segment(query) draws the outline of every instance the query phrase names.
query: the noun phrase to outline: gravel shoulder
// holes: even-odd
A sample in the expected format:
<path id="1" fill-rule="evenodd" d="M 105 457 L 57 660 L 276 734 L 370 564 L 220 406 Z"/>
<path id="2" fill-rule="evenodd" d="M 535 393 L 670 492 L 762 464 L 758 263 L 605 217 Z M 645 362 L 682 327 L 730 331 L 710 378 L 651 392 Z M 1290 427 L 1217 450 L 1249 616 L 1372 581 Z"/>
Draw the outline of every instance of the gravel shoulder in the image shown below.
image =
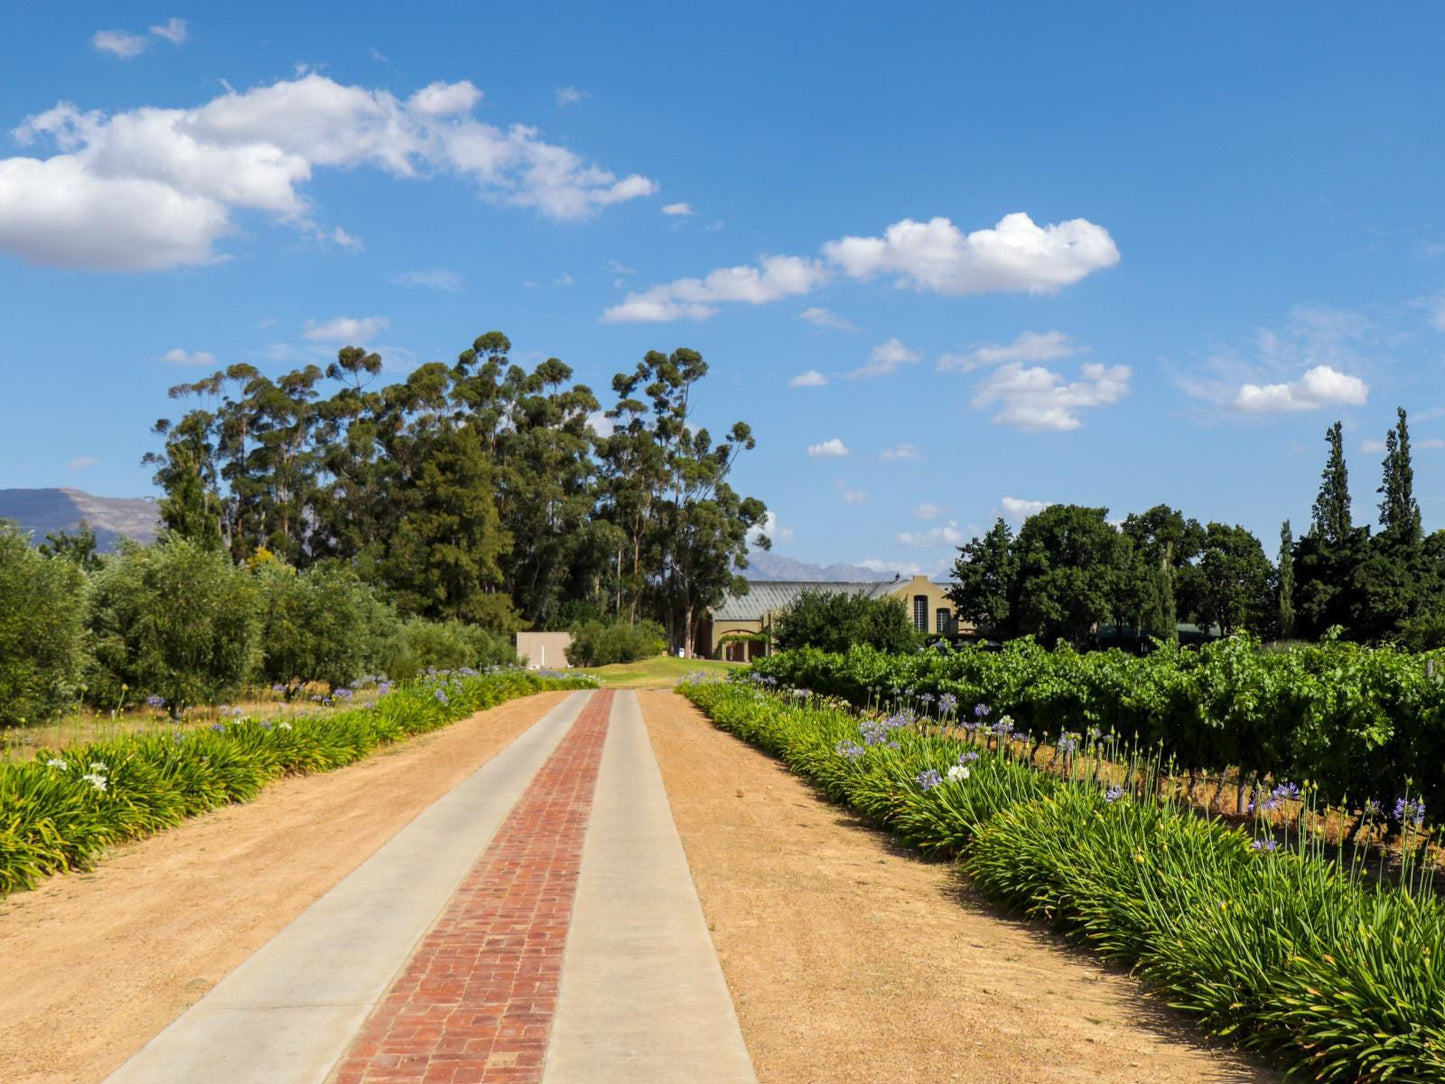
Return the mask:
<path id="1" fill-rule="evenodd" d="M 51 878 L 34 891 L 0 902 L 0 1078 L 8 1084 L 74 1084 L 102 1079 L 415 817 L 569 694 L 550 692 L 516 700 L 398 745 L 336 772 L 278 780 L 250 804 L 225 807 L 145 840 L 119 847 L 92 872 Z"/>
<path id="2" fill-rule="evenodd" d="M 1037 924 L 1009 919 L 987 904 L 945 864 L 921 861 L 822 798 L 766 755 L 715 728 L 683 698 L 671 692 L 647 691 L 638 693 L 688 861 L 760 1080 L 765 1084 L 932 1081 L 1123 1084 L 1135 1082 L 1272 1082 L 1281 1078 L 1238 1054 L 1203 1044 L 1180 1017 L 1146 996 L 1138 982 L 1062 942 Z"/>

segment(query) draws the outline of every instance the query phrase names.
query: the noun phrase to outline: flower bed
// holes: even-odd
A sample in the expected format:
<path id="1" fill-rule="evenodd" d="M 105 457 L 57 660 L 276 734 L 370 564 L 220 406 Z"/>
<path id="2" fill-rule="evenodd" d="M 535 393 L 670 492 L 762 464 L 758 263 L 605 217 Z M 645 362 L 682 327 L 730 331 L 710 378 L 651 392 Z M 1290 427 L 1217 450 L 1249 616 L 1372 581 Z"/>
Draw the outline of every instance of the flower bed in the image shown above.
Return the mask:
<path id="1" fill-rule="evenodd" d="M 32 887 L 46 874 L 88 867 L 107 846 L 150 834 L 220 805 L 251 800 L 266 783 L 282 775 L 326 771 L 360 760 L 378 746 L 441 727 L 483 709 L 542 690 L 596 688 L 594 679 L 541 677 L 518 669 L 486 674 L 471 672 L 437 675 L 386 694 L 371 706 L 275 721 L 246 718 L 192 730 L 165 729 L 40 754 L 31 762 L 0 765 L 0 896 Z"/>
<path id="2" fill-rule="evenodd" d="M 1298 834 L 1248 833 L 1147 795 L 1152 787 L 1102 786 L 1075 770 L 1053 775 L 978 742 L 926 731 L 903 715 L 871 720 L 809 698 L 777 697 L 741 683 L 688 684 L 681 690 L 720 726 L 774 754 L 829 795 L 926 852 L 959 857 L 969 876 L 997 901 L 1054 922 L 1111 960 L 1131 964 L 1170 1004 L 1194 1014 L 1208 1032 L 1268 1053 L 1288 1068 L 1324 1080 L 1443 1081 L 1445 1065 L 1445 909 L 1430 883 L 1431 872 L 1407 864 L 1400 885 L 1371 884 L 1352 855 Z M 1401 812 L 1407 844 L 1420 828 L 1413 809 Z"/>

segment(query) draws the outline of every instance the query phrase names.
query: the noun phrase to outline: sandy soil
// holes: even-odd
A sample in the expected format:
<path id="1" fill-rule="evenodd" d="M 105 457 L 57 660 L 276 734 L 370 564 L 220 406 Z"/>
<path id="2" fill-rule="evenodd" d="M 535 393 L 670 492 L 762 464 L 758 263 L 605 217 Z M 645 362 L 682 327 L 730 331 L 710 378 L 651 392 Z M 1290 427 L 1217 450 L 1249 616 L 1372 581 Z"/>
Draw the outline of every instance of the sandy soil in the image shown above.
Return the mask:
<path id="1" fill-rule="evenodd" d="M 0 902 L 0 1079 L 9 1084 L 72 1084 L 102 1079 L 229 972 L 432 803 L 568 694 L 554 691 L 511 702 L 329 774 L 281 780 L 250 804 L 228 807 L 118 850 L 92 873 L 52 878 L 37 889 Z"/>
<path id="2" fill-rule="evenodd" d="M 1232 1053 L 1203 1046 L 1178 1016 L 1144 996 L 1138 983 L 1059 941 L 1042 926 L 1002 917 L 943 864 L 917 860 L 823 799 L 767 756 L 714 728 L 681 697 L 668 692 L 641 692 L 640 697 L 675 817 L 750 1052 L 763 1084 L 814 1082 L 1129 1082 L 1276 1081 L 1279 1077 Z"/>

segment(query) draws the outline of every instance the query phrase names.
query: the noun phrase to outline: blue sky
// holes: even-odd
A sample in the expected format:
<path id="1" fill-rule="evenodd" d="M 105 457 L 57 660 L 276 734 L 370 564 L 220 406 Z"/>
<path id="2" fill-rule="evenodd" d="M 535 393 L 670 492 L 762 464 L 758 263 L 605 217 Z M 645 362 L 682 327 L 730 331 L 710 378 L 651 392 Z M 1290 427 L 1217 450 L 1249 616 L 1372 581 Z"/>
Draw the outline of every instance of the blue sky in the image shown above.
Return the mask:
<path id="1" fill-rule="evenodd" d="M 274 374 L 364 340 L 400 374 L 419 361 L 450 360 L 484 330 L 505 330 L 522 362 L 558 355 L 600 393 L 648 349 L 698 348 L 710 362 L 699 413 L 716 430 L 744 418 L 759 438 L 735 480 L 775 512 L 775 550 L 802 559 L 936 571 L 952 561 L 953 545 L 1001 514 L 1016 521 L 1044 500 L 1107 505 L 1116 517 L 1161 502 L 1256 530 L 1272 552 L 1280 520 L 1307 523 L 1331 421 L 1344 419 L 1358 520 L 1373 520 L 1381 439 L 1399 404 L 1411 411 L 1418 492 L 1427 529 L 1445 527 L 1445 142 L 1444 17 L 1434 5 L 971 5 L 905 6 L 736 4 L 707 15 L 690 5 L 283 5 L 260 2 L 230 11 L 126 5 L 10 5 L 0 46 L 0 464 L 0 487 L 68 485 L 115 497 L 148 493 L 149 426 L 171 408 L 164 389 L 241 360 Z"/>

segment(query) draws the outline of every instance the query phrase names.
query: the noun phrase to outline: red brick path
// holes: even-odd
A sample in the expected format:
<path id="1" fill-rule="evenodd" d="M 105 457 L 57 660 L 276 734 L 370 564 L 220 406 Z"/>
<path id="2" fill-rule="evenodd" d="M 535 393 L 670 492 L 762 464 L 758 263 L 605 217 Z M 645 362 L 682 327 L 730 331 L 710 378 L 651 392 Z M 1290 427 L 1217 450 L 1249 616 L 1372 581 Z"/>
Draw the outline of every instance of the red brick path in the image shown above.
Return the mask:
<path id="1" fill-rule="evenodd" d="M 490 1084 L 494 1082 L 541 1082 L 567 932 L 571 917 L 583 845 L 612 698 L 611 692 L 597 692 L 506 819 L 396 983 L 373 1012 L 333 1075 L 334 1084 Z"/>

